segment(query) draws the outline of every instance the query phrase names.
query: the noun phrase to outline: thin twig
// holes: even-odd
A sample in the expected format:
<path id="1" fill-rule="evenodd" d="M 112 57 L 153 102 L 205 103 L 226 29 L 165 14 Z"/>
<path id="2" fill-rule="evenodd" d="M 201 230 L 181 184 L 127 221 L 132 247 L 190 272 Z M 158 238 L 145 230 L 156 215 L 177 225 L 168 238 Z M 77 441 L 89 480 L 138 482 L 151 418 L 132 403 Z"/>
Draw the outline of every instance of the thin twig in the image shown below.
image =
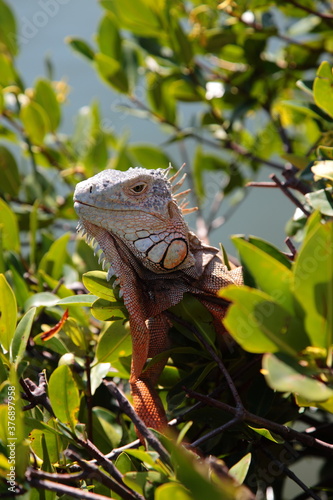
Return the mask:
<path id="1" fill-rule="evenodd" d="M 125 396 L 118 388 L 114 382 L 110 381 L 104 380 L 104 383 L 110 392 L 117 400 L 121 409 L 132 421 L 135 425 L 138 430 L 147 441 L 154 450 L 158 452 L 163 461 L 170 463 L 170 458 L 168 453 L 166 450 L 155 436 L 147 427 L 144 423 L 141 418 L 139 418 L 134 409 Z"/>
<path id="2" fill-rule="evenodd" d="M 289 4 L 290 3 L 296 7 L 310 14 L 312 14 L 316 16 L 321 18 L 322 20 L 327 21 L 329 25 L 333 24 L 329 21 L 333 21 L 333 15 L 331 14 L 322 13 L 308 7 L 295 0 L 289 0 Z"/>
<path id="3" fill-rule="evenodd" d="M 291 252 L 293 258 L 295 258 L 297 254 L 297 250 L 293 243 L 292 242 L 289 236 L 285 239 L 285 243 L 288 247 Z"/>
<path id="4" fill-rule="evenodd" d="M 117 458 L 120 454 L 129 449 L 135 449 L 141 446 L 141 441 L 138 439 L 134 441 L 127 444 L 123 446 L 118 448 L 114 448 L 112 451 L 105 455 L 107 459 L 113 460 Z"/>
<path id="5" fill-rule="evenodd" d="M 309 51 L 311 53 L 319 53 L 322 49 L 307 44 L 301 41 L 299 41 L 281 33 L 277 32 L 274 36 L 285 42 L 289 44 L 298 46 L 304 49 Z M 256 31 L 261 32 L 266 32 L 265 27 L 261 24 L 257 22 L 253 22 L 247 21 L 242 16 L 235 13 L 228 9 L 228 14 L 232 17 L 237 19 L 245 25 L 252 28 Z M 327 50 L 326 52 L 332 55 L 332 51 Z"/>
<path id="6" fill-rule="evenodd" d="M 95 464 L 90 461 L 83 460 L 78 454 L 72 450 L 66 450 L 65 454 L 74 461 L 76 461 L 88 477 L 95 478 L 101 483 L 112 490 L 120 496 L 124 500 L 144 500 L 143 496 L 127 486 L 123 483 L 121 484 L 113 479 L 113 478 L 107 475 L 102 471 Z"/>
<path id="7" fill-rule="evenodd" d="M 49 480 L 53 482 L 60 482 L 63 484 L 72 484 L 77 481 L 80 481 L 87 478 L 89 474 L 83 470 L 77 473 L 53 473 L 33 468 L 29 468 L 29 472 L 28 473 L 30 478 L 35 478 Z M 67 450 L 65 453 L 67 454 Z"/>
<path id="8" fill-rule="evenodd" d="M 310 213 L 303 205 L 290 191 L 283 182 L 280 181 L 275 174 L 271 174 L 270 177 L 277 185 L 288 198 L 308 217 L 310 216 Z"/>
<path id="9" fill-rule="evenodd" d="M 277 464 L 280 469 L 293 481 L 310 496 L 315 500 L 321 500 L 321 499 L 312 489 L 308 487 L 297 477 L 295 473 L 291 471 L 288 467 L 275 457 L 269 450 L 262 446 L 260 448 L 265 455 L 276 464 Z"/>
<path id="10" fill-rule="evenodd" d="M 206 434 L 200 438 L 188 445 L 188 447 L 193 448 L 200 446 L 202 443 L 216 436 L 217 435 L 222 433 L 227 429 L 238 423 L 238 422 L 242 419 L 238 416 L 233 418 L 233 419 L 219 427 Z"/>
<path id="11" fill-rule="evenodd" d="M 121 484 L 123 483 L 122 475 L 112 462 L 104 455 L 101 452 L 93 443 L 88 440 L 84 440 L 79 438 L 76 438 L 77 443 L 81 445 L 85 449 L 86 449 L 93 458 L 95 458 L 97 463 L 103 467 L 105 471 L 106 471 Z"/>
<path id="12" fill-rule="evenodd" d="M 306 446 L 315 448 L 323 451 L 330 456 L 333 456 L 333 444 L 325 442 L 303 433 L 296 431 L 285 425 L 279 424 L 254 414 L 244 409 L 242 419 L 268 429 L 278 434 L 288 441 L 292 440 L 296 440 Z M 204 395 L 188 389 L 187 390 L 188 395 L 213 407 L 219 408 L 235 416 L 239 416 L 239 409 L 231 406 L 226 403 L 216 400 Z"/>
<path id="13" fill-rule="evenodd" d="M 274 188 L 278 188 L 277 184 L 273 182 L 261 182 L 251 181 L 253 182 L 248 182 L 246 185 L 246 187 L 253 187 Z"/>
<path id="14" fill-rule="evenodd" d="M 234 399 L 235 403 L 240 415 L 243 415 L 244 407 L 238 392 L 232 379 L 224 364 L 220 358 L 216 353 L 212 347 L 195 327 L 195 326 L 179 317 L 175 315 L 169 311 L 166 312 L 170 319 L 181 324 L 191 331 L 194 332 L 193 333 L 204 346 L 207 351 L 215 362 L 224 376 Z"/>
<path id="15" fill-rule="evenodd" d="M 67 495 L 71 496 L 75 498 L 86 500 L 113 500 L 109 497 L 91 492 L 86 490 L 77 488 L 48 480 L 43 480 L 36 478 L 27 478 L 30 485 L 38 490 L 41 489 L 52 491 L 61 495 Z"/>

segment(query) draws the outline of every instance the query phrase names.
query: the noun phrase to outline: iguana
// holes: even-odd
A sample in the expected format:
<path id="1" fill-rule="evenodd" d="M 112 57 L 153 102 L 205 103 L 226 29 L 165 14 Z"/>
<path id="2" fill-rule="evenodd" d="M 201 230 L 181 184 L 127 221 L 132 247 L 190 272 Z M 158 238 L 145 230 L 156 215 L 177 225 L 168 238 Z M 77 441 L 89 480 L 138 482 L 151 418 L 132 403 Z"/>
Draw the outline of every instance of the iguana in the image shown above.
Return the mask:
<path id="1" fill-rule="evenodd" d="M 222 331 L 221 319 L 224 315 L 226 307 L 216 302 L 216 294 L 219 289 L 230 284 L 242 284 L 242 275 L 240 267 L 229 271 L 223 263 L 217 249 L 203 243 L 189 229 L 182 215 L 191 211 L 183 200 L 188 191 L 175 194 L 183 183 L 185 175 L 176 183 L 177 174 L 168 179 L 169 169 L 148 170 L 136 167 L 125 171 L 105 170 L 77 185 L 74 194 L 74 207 L 80 219 L 78 230 L 87 236 L 89 241 L 94 238 L 103 252 L 101 256 L 109 264 L 108 279 L 115 275 L 126 307 L 128 311 L 133 348 L 130 383 L 134 406 L 138 414 L 149 427 L 161 430 L 167 426 L 165 411 L 155 388 L 159 376 L 165 365 L 165 361 L 161 361 L 144 370 L 146 360 L 170 348 L 168 331 L 171 325 L 166 310 L 182 300 L 184 293 L 188 292 L 196 296 L 212 314 L 216 329 Z"/>

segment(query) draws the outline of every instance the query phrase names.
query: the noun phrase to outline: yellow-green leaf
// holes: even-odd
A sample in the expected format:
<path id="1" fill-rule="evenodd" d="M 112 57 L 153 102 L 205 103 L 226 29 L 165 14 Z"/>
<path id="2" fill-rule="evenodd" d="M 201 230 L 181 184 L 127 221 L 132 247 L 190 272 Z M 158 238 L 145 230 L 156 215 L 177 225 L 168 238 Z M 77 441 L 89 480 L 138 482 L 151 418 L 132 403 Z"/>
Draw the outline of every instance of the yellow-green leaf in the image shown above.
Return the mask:
<path id="1" fill-rule="evenodd" d="M 77 422 L 77 415 L 80 402 L 79 391 L 70 368 L 66 365 L 61 365 L 52 374 L 49 381 L 49 396 L 53 410 L 57 418 L 64 423 L 69 424 L 73 430 Z"/>
<path id="2" fill-rule="evenodd" d="M 0 342 L 6 351 L 9 351 L 12 340 L 15 332 L 17 317 L 17 307 L 16 300 L 15 296 L 4 275 L 5 274 L 0 274 Z"/>
<path id="3" fill-rule="evenodd" d="M 3 199 L 0 198 L 0 230 L 2 243 L 2 247 L 5 249 L 14 251 L 18 252 L 20 248 L 19 233 L 19 229 L 16 215 L 6 203 Z"/>

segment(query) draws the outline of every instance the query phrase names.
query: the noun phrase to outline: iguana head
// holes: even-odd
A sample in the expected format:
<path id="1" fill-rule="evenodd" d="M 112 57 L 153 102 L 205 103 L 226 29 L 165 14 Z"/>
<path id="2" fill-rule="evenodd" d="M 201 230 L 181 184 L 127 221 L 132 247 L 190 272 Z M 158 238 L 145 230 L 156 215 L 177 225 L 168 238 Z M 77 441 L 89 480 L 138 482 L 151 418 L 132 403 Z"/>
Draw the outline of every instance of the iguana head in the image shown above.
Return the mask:
<path id="1" fill-rule="evenodd" d="M 189 211 L 182 205 L 178 205 L 177 201 L 187 193 L 173 194 L 182 184 L 184 177 L 173 186 L 171 182 L 176 177 L 168 178 L 169 169 L 148 170 L 141 168 L 131 168 L 125 172 L 114 170 L 106 170 L 78 184 L 74 194 L 74 207 L 80 219 L 79 228 L 89 236 L 95 238 L 100 246 L 104 251 L 107 260 L 106 242 L 111 235 L 116 241 L 120 239 L 129 249 L 134 256 L 147 268 L 156 273 L 166 273 L 190 267 L 195 263 L 189 248 L 189 230 L 183 218 L 182 211 Z"/>

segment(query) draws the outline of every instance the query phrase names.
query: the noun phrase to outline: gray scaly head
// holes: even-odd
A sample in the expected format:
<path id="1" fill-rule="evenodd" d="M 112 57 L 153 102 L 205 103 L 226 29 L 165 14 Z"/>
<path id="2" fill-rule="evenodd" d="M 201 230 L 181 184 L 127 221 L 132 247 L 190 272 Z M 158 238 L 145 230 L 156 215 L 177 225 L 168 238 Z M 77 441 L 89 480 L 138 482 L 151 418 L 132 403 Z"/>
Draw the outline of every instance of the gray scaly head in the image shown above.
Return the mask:
<path id="1" fill-rule="evenodd" d="M 168 179 L 169 169 L 148 170 L 143 168 L 131 168 L 125 172 L 114 170 L 105 170 L 87 180 L 80 182 L 76 187 L 74 195 L 74 207 L 80 219 L 78 229 L 88 236 L 88 240 L 94 237 L 99 246 L 104 252 L 103 257 L 108 261 L 112 260 L 107 250 L 107 242 L 111 235 L 117 241 L 121 240 L 135 257 L 147 268 L 155 273 L 166 273 L 191 267 L 195 263 L 189 247 L 189 231 L 182 214 L 196 209 L 186 209 L 186 203 L 177 204 L 188 194 L 188 190 L 178 194 L 174 194 L 184 182 L 185 174 L 177 183 L 172 184 L 179 174 L 180 170 L 172 177 Z M 113 273 L 111 269 L 109 276 Z"/>

